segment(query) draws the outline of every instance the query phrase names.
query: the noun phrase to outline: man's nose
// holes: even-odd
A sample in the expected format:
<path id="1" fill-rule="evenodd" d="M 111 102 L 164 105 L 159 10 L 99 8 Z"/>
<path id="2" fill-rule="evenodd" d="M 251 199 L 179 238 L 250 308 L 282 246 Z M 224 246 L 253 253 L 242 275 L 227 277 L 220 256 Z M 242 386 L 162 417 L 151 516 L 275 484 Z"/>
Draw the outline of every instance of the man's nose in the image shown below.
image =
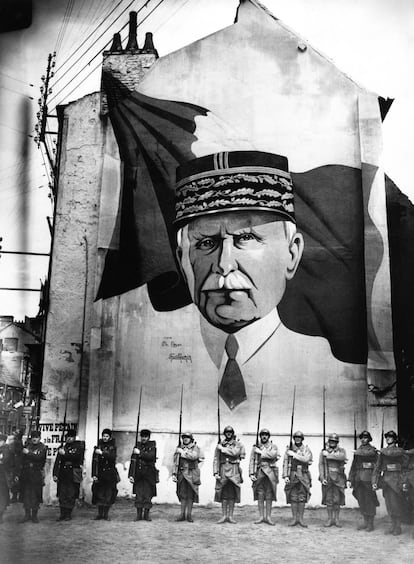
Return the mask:
<path id="1" fill-rule="evenodd" d="M 224 238 L 220 247 L 217 262 L 217 272 L 224 276 L 228 275 L 231 271 L 237 270 L 237 264 L 235 256 L 235 248 L 233 244 L 233 239 L 229 237 L 230 238 Z"/>

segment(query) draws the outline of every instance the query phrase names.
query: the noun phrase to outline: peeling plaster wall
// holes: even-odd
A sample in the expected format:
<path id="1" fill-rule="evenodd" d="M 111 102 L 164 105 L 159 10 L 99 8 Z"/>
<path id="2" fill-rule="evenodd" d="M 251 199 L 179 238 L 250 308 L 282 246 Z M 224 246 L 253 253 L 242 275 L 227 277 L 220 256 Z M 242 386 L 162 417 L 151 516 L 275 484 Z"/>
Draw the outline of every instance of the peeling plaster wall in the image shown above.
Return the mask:
<path id="1" fill-rule="evenodd" d="M 62 141 L 62 147 L 57 196 L 55 229 L 50 286 L 50 303 L 46 334 L 43 392 L 46 397 L 41 406 L 41 424 L 63 422 L 66 396 L 68 394 L 67 422 L 82 426 L 82 416 L 87 409 L 88 372 L 91 325 L 91 310 L 93 306 L 95 273 L 97 261 L 97 237 L 101 183 L 104 126 L 99 115 L 100 93 L 89 95 L 65 108 Z M 55 486 L 50 490 L 50 481 L 46 480 L 45 499 L 53 499 Z"/>

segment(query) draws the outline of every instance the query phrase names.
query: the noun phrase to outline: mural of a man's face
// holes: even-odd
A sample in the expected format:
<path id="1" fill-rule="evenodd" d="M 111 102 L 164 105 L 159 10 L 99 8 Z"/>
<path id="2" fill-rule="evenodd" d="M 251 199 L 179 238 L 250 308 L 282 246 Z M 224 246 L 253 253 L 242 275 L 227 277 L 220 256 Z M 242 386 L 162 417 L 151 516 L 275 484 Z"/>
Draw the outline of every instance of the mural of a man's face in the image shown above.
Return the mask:
<path id="1" fill-rule="evenodd" d="M 190 222 L 183 231 L 181 245 L 178 252 L 182 267 L 194 302 L 204 317 L 213 325 L 231 333 L 265 316 L 278 305 L 285 291 L 286 281 L 294 276 L 303 251 L 303 239 L 300 233 L 289 234 L 285 221 L 280 221 L 277 215 L 267 212 L 245 211 L 233 211 L 213 214 L 199 217 Z"/>

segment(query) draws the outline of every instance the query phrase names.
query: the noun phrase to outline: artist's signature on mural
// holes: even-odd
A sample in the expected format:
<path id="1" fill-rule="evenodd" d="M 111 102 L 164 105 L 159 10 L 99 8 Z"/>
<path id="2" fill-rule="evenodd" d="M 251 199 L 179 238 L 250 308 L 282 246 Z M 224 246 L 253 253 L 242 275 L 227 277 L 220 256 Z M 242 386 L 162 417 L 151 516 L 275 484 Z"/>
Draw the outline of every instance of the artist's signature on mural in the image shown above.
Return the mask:
<path id="1" fill-rule="evenodd" d="M 181 343 L 176 343 L 172 337 L 164 337 L 161 342 L 161 348 L 165 350 L 168 349 L 172 349 L 176 352 L 170 352 L 168 355 L 168 359 L 171 363 L 177 361 L 182 364 L 183 363 L 187 364 L 192 363 L 192 358 L 190 354 L 186 354 L 182 352 L 177 351 L 177 349 L 183 346 Z"/>
<path id="2" fill-rule="evenodd" d="M 179 361 L 181 363 L 192 363 L 192 359 L 191 355 L 179 353 L 170 353 L 168 357 L 168 358 L 171 362 L 175 361 Z"/>
<path id="3" fill-rule="evenodd" d="M 175 348 L 180 347 L 183 345 L 181 343 L 177 343 L 170 337 L 166 337 L 162 340 L 161 345 L 161 347 L 166 348 L 164 347 Z"/>

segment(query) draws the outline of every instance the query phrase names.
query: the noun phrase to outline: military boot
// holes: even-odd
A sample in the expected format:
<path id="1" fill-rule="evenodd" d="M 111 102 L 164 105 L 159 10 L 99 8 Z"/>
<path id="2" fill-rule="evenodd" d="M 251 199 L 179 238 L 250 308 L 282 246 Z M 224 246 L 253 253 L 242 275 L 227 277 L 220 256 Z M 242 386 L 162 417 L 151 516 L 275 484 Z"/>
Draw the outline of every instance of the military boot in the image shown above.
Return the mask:
<path id="1" fill-rule="evenodd" d="M 95 517 L 94 520 L 101 520 L 103 519 L 104 511 L 104 507 L 99 505 L 98 508 L 98 513 Z"/>
<path id="2" fill-rule="evenodd" d="M 30 509 L 25 509 L 25 513 L 24 517 L 20 520 L 20 523 L 24 523 L 30 521 L 31 519 L 31 513 Z"/>
<path id="3" fill-rule="evenodd" d="M 31 519 L 33 523 L 39 523 L 38 516 L 37 517 L 38 511 L 38 509 L 32 509 L 31 514 Z"/>
<path id="4" fill-rule="evenodd" d="M 109 516 L 109 511 L 110 507 L 108 506 L 104 506 L 103 509 L 103 514 L 102 519 L 108 521 L 110 521 L 111 520 Z"/>
<path id="5" fill-rule="evenodd" d="M 182 522 L 186 520 L 186 502 L 185 500 L 181 500 L 181 509 L 180 516 L 176 518 L 177 523 L 178 522 Z"/>
<path id="6" fill-rule="evenodd" d="M 384 533 L 384 535 L 390 535 L 394 533 L 395 525 L 395 521 L 393 517 L 391 520 L 391 524 L 389 528 Z"/>
<path id="7" fill-rule="evenodd" d="M 57 517 L 56 521 L 63 521 L 65 518 L 65 512 L 64 508 L 60 507 L 60 514 L 58 518 Z"/>
<path id="8" fill-rule="evenodd" d="M 227 522 L 231 523 L 232 524 L 236 524 L 236 522 L 233 517 L 234 507 L 234 502 L 233 500 L 229 500 L 228 502 L 227 515 Z"/>
<path id="9" fill-rule="evenodd" d="M 135 519 L 135 521 L 139 521 L 142 520 L 143 511 L 142 507 L 137 507 L 137 515 Z"/>
<path id="10" fill-rule="evenodd" d="M 308 526 L 309 525 L 305 524 L 304 520 L 305 502 L 301 502 L 298 504 L 297 513 L 298 523 L 301 527 L 306 528 L 308 528 Z"/>
<path id="11" fill-rule="evenodd" d="M 333 514 L 333 508 L 329 506 L 327 507 L 328 519 L 323 526 L 327 527 L 331 527 L 334 525 Z"/>
<path id="12" fill-rule="evenodd" d="M 275 527 L 275 523 L 271 520 L 272 504 L 272 500 L 271 499 L 267 499 L 266 502 L 266 513 L 265 522 L 270 525 Z"/>
<path id="13" fill-rule="evenodd" d="M 144 514 L 143 519 L 147 521 L 152 521 L 150 514 L 150 509 L 146 508 L 144 510 Z"/>
<path id="14" fill-rule="evenodd" d="M 395 518 L 394 523 L 394 529 L 392 533 L 394 536 L 398 536 L 402 534 L 401 523 L 399 518 Z"/>
<path id="15" fill-rule="evenodd" d="M 222 503 L 222 516 L 217 523 L 220 524 L 222 524 L 226 522 L 227 520 L 227 510 L 228 502 L 227 500 L 223 500 Z"/>
<path id="16" fill-rule="evenodd" d="M 291 505 L 292 519 L 289 523 L 289 524 L 287 525 L 292 527 L 297 525 L 298 523 L 298 503 L 296 502 L 292 502 Z"/>
<path id="17" fill-rule="evenodd" d="M 374 529 L 374 516 L 370 515 L 368 516 L 367 517 L 367 525 L 366 532 L 372 532 Z"/>
<path id="18" fill-rule="evenodd" d="M 192 513 L 193 501 L 191 500 L 189 500 L 187 506 L 187 522 L 193 523 Z"/>
<path id="19" fill-rule="evenodd" d="M 368 525 L 368 518 L 366 515 L 362 515 L 363 521 L 357 526 L 357 530 L 363 530 L 367 529 Z"/>
<path id="20" fill-rule="evenodd" d="M 342 528 L 342 526 L 339 521 L 340 506 L 335 506 L 334 510 L 333 511 L 333 525 L 337 527 L 338 528 Z"/>
<path id="21" fill-rule="evenodd" d="M 258 502 L 259 518 L 256 522 L 255 520 L 255 524 L 259 524 L 264 522 L 265 521 L 264 516 L 264 499 L 259 499 Z"/>
<path id="22" fill-rule="evenodd" d="M 64 519 L 65 521 L 69 521 L 72 520 L 72 509 L 70 508 L 66 508 L 65 511 L 65 515 Z"/>

